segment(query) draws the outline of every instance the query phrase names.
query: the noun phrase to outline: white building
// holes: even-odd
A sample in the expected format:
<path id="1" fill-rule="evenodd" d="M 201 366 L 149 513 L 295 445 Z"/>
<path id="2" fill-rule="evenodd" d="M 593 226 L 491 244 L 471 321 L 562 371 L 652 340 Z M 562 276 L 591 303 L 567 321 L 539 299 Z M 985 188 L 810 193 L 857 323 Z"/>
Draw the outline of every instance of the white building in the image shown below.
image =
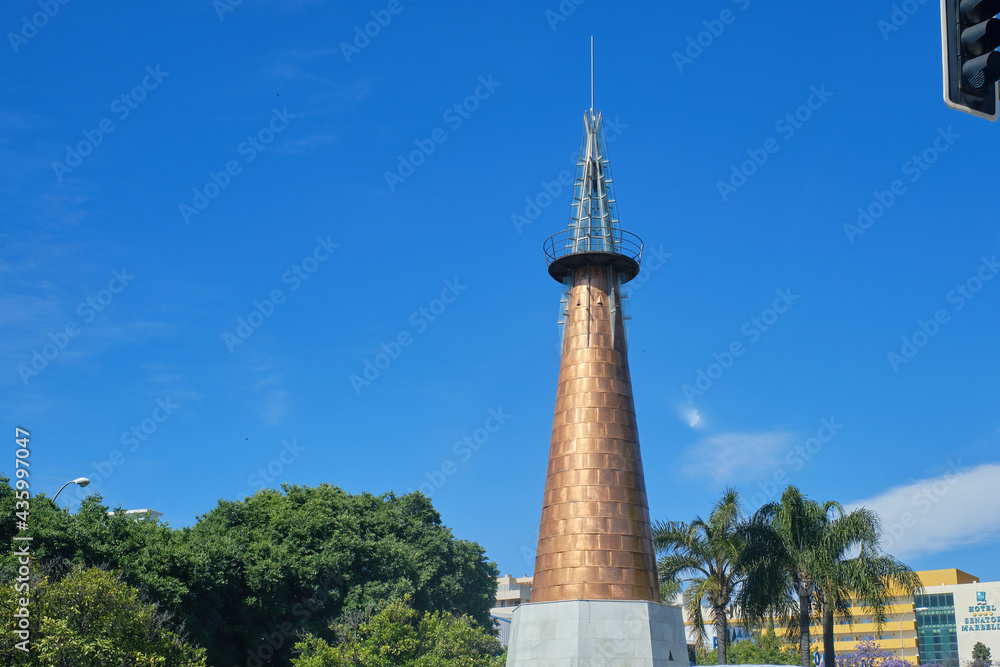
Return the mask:
<path id="1" fill-rule="evenodd" d="M 515 608 L 522 604 L 530 601 L 533 576 L 528 576 L 516 578 L 511 575 L 497 577 L 498 585 L 495 604 L 490 612 L 499 630 L 499 638 L 504 647 L 508 644 L 512 615 Z"/>

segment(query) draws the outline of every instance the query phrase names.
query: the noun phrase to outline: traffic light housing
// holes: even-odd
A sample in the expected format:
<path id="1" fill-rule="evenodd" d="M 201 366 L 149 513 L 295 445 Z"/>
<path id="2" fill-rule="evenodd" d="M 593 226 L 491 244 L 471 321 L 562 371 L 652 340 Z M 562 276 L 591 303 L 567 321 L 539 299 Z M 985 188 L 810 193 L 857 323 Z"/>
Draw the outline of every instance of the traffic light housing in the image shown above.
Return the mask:
<path id="1" fill-rule="evenodd" d="M 1000 79 L 1000 52 L 995 51 L 1000 45 L 1000 0 L 942 0 L 942 39 L 945 101 L 950 107 L 996 121 L 1000 107 L 997 83 Z"/>

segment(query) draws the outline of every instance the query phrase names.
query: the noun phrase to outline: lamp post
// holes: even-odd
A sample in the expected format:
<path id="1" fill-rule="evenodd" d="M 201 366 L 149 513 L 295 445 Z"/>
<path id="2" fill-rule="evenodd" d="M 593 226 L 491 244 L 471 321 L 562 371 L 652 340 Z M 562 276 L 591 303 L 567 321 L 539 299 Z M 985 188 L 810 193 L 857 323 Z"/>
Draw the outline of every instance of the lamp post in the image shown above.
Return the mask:
<path id="1" fill-rule="evenodd" d="M 903 612 L 901 616 L 900 623 L 900 640 L 901 644 L 900 648 L 901 654 L 900 658 L 905 660 L 905 650 L 903 642 L 903 631 L 902 626 L 905 615 L 911 611 L 916 612 L 921 612 L 928 611 L 928 607 L 917 607 L 912 610 L 908 610 Z M 918 654 L 918 662 L 919 660 L 919 652 Z"/>
<path id="2" fill-rule="evenodd" d="M 64 484 L 57 492 L 53 498 L 53 503 L 62 491 L 67 486 L 71 484 L 77 484 L 82 487 L 86 487 L 90 482 L 89 478 L 81 477 L 70 481 Z"/>

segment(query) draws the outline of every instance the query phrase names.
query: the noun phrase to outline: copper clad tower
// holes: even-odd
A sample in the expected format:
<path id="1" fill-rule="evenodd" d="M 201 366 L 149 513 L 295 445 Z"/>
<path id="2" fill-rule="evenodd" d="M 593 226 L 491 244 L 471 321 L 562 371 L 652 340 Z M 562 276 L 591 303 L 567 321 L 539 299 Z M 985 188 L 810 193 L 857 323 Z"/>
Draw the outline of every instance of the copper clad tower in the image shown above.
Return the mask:
<path id="1" fill-rule="evenodd" d="M 562 333 L 561 360 L 531 599 L 532 603 L 571 600 L 622 600 L 660 602 L 655 560 L 628 363 L 626 331 L 627 313 L 621 287 L 638 274 L 642 250 L 641 239 L 620 229 L 600 111 L 585 113 L 569 227 L 545 241 L 545 250 L 549 274 L 564 285 L 560 322 Z"/>
<path id="2" fill-rule="evenodd" d="M 549 274 L 564 285 L 559 320 L 562 335 L 561 360 L 531 600 L 513 611 L 506 667 L 682 667 L 687 665 L 686 637 L 681 609 L 660 602 L 627 354 L 627 301 L 621 287 L 638 274 L 643 247 L 638 237 L 620 229 L 601 116 L 591 108 L 585 115 L 569 227 L 544 242 Z"/>

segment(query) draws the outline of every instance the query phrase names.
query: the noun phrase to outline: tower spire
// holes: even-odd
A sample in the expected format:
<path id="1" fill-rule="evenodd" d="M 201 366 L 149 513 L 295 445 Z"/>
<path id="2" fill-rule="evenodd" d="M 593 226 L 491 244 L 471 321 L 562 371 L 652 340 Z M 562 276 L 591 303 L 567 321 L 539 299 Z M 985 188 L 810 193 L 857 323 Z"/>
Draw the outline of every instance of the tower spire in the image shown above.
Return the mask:
<path id="1" fill-rule="evenodd" d="M 550 237 L 544 245 L 550 276 L 566 285 L 559 321 L 561 335 L 565 336 L 565 325 L 568 315 L 568 294 L 572 287 L 573 269 L 587 265 L 610 266 L 615 275 L 614 290 L 620 293 L 620 286 L 638 275 L 643 242 L 636 235 L 621 230 L 601 112 L 596 110 L 592 113 L 585 112 L 569 221 L 567 229 Z"/>
<path id="2" fill-rule="evenodd" d="M 592 34 L 591 39 L 591 96 L 590 113 L 593 117 L 594 107 L 594 37 Z"/>

